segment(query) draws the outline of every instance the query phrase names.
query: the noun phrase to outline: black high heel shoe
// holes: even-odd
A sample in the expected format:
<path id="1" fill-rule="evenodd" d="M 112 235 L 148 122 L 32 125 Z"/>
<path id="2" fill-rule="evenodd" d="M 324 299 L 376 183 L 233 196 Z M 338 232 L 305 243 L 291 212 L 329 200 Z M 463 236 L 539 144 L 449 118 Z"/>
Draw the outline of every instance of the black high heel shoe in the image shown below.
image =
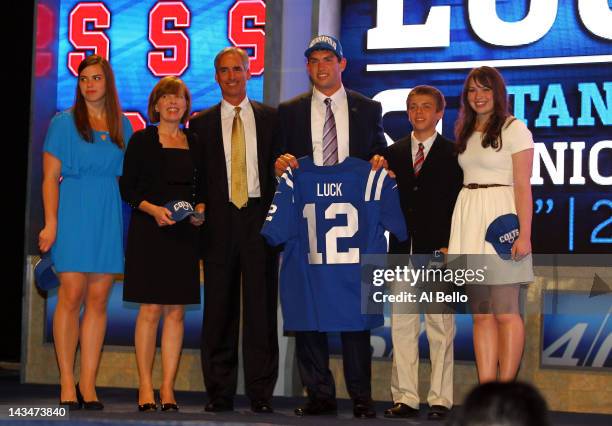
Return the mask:
<path id="1" fill-rule="evenodd" d="M 178 411 L 179 409 L 178 405 L 175 403 L 166 403 L 162 402 L 161 396 L 161 392 L 160 391 L 158 395 L 159 397 L 159 401 L 161 409 L 161 411 L 170 411 L 170 410 L 174 411 Z"/>
<path id="2" fill-rule="evenodd" d="M 138 405 L 138 411 L 140 412 L 155 411 L 157 410 L 157 406 L 155 402 L 147 402 L 149 403 L 139 404 Z"/>
<path id="3" fill-rule="evenodd" d="M 61 407 L 68 409 L 68 411 L 74 411 L 79 410 L 81 409 L 81 405 L 82 404 L 77 401 L 70 400 L 66 400 L 64 401 L 60 400 L 59 405 Z"/>
<path id="4" fill-rule="evenodd" d="M 104 405 L 98 400 L 90 401 L 85 401 L 81 393 L 79 386 L 77 382 L 76 389 L 76 394 L 78 402 L 86 410 L 93 410 L 97 411 L 102 410 L 104 409 Z"/>
<path id="5" fill-rule="evenodd" d="M 153 397 L 153 402 L 146 402 L 142 404 L 138 404 L 138 411 L 141 412 L 146 412 L 157 411 L 157 405 L 155 401 L 155 397 Z M 138 401 L 140 396 L 138 392 Z"/>

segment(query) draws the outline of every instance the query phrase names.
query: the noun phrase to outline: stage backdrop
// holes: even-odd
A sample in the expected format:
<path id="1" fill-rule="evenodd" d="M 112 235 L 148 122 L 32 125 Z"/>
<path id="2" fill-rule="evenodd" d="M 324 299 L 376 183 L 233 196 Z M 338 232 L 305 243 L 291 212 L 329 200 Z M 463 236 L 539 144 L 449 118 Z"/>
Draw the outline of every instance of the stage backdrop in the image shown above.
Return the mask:
<path id="1" fill-rule="evenodd" d="M 347 87 L 360 91 L 383 103 L 385 130 L 390 142 L 408 134 L 410 129 L 405 112 L 405 100 L 410 88 L 420 84 L 436 85 L 445 95 L 448 104 L 441 128 L 443 134 L 452 139 L 463 82 L 470 69 L 484 64 L 498 67 L 507 82 L 513 114 L 525 122 L 533 134 L 536 143 L 532 180 L 534 200 L 533 249 L 535 253 L 609 253 L 612 249 L 612 200 L 610 194 L 612 183 L 612 0 L 479 0 L 347 0 L 343 2 L 341 41 L 349 64 L 342 78 Z"/>
<path id="2" fill-rule="evenodd" d="M 119 93 L 124 110 L 132 119 L 134 127 L 140 127 L 146 122 L 146 106 L 149 93 L 159 78 L 168 75 L 180 76 L 192 92 L 194 112 L 220 101 L 220 91 L 214 79 L 214 57 L 219 50 L 230 45 L 244 47 L 252 56 L 250 67 L 254 77 L 248 86 L 250 96 L 261 101 L 263 92 L 263 77 L 265 4 L 261 1 L 203 0 L 157 2 L 149 0 L 134 0 L 98 2 L 92 3 L 71 0 L 60 2 L 59 27 L 57 105 L 58 111 L 68 108 L 73 104 L 77 67 L 86 54 L 95 51 L 109 59 L 116 73 Z"/>

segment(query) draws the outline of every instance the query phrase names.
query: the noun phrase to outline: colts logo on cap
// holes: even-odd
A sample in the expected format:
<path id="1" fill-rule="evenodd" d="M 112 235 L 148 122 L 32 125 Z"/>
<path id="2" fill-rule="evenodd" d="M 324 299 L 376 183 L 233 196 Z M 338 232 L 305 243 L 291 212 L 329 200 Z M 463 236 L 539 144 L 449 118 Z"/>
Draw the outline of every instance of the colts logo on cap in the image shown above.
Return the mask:
<path id="1" fill-rule="evenodd" d="M 513 243 L 516 238 L 519 234 L 519 229 L 515 229 L 511 231 L 504 234 L 499 237 L 499 242 L 501 243 L 505 243 L 505 242 L 509 243 Z"/>
<path id="2" fill-rule="evenodd" d="M 185 201 L 179 201 L 173 205 L 174 211 L 177 211 L 181 209 L 189 210 L 189 211 L 193 210 L 193 209 L 190 203 Z"/>
<path id="3" fill-rule="evenodd" d="M 337 49 L 337 46 L 335 41 L 329 37 L 327 36 L 318 36 L 312 40 L 309 46 L 310 48 L 318 43 L 326 43 L 330 45 L 335 49 Z"/>

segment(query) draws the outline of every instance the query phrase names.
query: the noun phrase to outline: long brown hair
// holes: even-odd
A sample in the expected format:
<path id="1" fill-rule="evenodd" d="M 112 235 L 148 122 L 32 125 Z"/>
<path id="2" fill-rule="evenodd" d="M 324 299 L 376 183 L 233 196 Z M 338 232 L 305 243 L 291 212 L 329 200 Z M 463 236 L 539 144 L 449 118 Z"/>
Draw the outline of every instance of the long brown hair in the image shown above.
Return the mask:
<path id="1" fill-rule="evenodd" d="M 476 114 L 469 104 L 468 99 L 468 91 L 470 83 L 473 81 L 481 86 L 491 89 L 493 93 L 493 111 L 487 122 L 483 132 L 482 145 L 485 148 L 490 147 L 498 151 L 501 150 L 503 142 L 501 136 L 502 128 L 510 115 L 506 87 L 503 77 L 496 68 L 485 66 L 472 69 L 465 80 L 461 96 L 461 101 L 459 113 L 455 126 L 456 149 L 460 153 L 464 152 L 466 148 L 468 139 L 474 132 L 476 124 Z M 513 121 L 511 120 L 508 125 Z"/>
<path id="2" fill-rule="evenodd" d="M 120 149 L 124 149 L 125 143 L 123 134 L 122 113 L 116 88 L 114 74 L 110 65 L 107 60 L 98 55 L 92 55 L 85 58 L 80 64 L 78 68 L 78 73 L 79 79 L 83 70 L 88 67 L 94 65 L 100 65 L 103 71 L 105 79 L 105 109 L 107 124 L 112 142 L 116 144 Z M 88 112 L 85 100 L 82 94 L 77 79 L 75 102 L 72 109 L 76 128 L 83 139 L 89 142 L 93 142 L 93 134 L 91 125 L 88 116 Z"/>

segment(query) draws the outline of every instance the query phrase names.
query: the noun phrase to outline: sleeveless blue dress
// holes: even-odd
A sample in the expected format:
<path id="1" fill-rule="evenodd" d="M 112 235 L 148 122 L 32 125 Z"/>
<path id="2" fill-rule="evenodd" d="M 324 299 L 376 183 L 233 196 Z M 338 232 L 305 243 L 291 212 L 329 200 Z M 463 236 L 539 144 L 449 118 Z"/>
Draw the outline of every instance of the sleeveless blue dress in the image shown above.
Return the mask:
<path id="1" fill-rule="evenodd" d="M 124 261 L 122 205 L 118 185 L 118 177 L 122 172 L 124 151 L 118 148 L 111 140 L 108 132 L 94 131 L 94 142 L 90 143 L 81 138 L 76 128 L 71 110 L 57 113 L 51 121 L 42 150 L 52 155 L 61 161 L 61 172 L 62 180 L 59 186 L 59 195 L 57 237 L 51 249 L 51 256 L 57 272 L 122 273 Z M 126 144 L 132 133 L 131 125 L 128 119 L 123 115 L 123 126 L 124 140 Z"/>

